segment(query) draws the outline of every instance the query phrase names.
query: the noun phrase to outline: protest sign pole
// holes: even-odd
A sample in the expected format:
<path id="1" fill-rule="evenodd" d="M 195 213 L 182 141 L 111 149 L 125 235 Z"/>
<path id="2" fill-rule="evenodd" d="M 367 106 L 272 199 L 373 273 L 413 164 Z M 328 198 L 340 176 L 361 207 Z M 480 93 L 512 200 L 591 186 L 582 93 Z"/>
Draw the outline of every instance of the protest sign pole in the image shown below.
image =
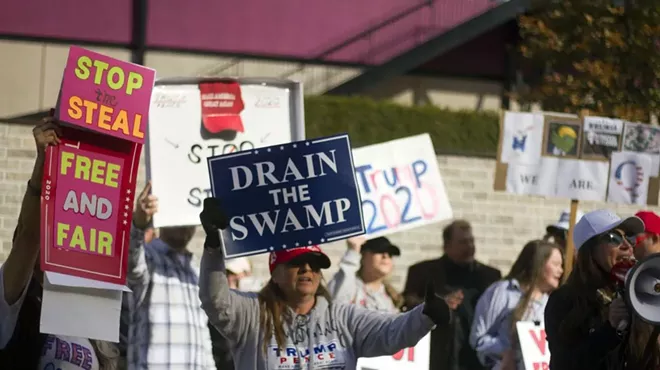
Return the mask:
<path id="1" fill-rule="evenodd" d="M 574 263 L 575 255 L 575 247 L 573 241 L 573 235 L 574 227 L 576 222 L 579 200 L 573 199 L 571 202 L 570 207 L 569 226 L 566 243 L 566 248 L 564 268 L 564 275 L 563 280 L 566 281 L 571 272 Z"/>
<path id="2" fill-rule="evenodd" d="M 567 238 L 564 268 L 564 276 L 563 280 L 566 281 L 570 275 L 576 257 L 575 248 L 573 241 L 573 236 L 574 228 L 576 221 L 578 208 L 579 204 L 579 200 L 572 198 L 570 206 L 569 227 L 568 231 Z M 579 116 L 581 120 L 590 114 L 589 110 L 580 110 Z"/>

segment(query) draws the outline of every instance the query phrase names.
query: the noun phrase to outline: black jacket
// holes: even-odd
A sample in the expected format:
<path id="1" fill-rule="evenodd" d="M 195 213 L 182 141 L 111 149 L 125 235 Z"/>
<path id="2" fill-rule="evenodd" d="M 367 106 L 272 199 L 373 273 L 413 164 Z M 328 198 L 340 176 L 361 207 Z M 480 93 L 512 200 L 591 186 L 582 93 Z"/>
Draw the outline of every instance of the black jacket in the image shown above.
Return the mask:
<path id="1" fill-rule="evenodd" d="M 405 289 L 403 294 L 406 299 L 406 309 L 411 309 L 423 301 L 427 282 L 433 281 L 438 294 L 445 295 L 457 289 L 462 289 L 464 293 L 464 301 L 456 310 L 450 328 L 446 330 L 435 330 L 431 332 L 431 346 L 430 369 L 451 370 L 478 370 L 482 369 L 475 352 L 469 345 L 469 336 L 476 304 L 482 293 L 493 283 L 501 279 L 501 271 L 476 261 L 468 266 L 458 266 L 446 256 L 437 259 L 420 262 L 409 268 Z"/>
<path id="2" fill-rule="evenodd" d="M 544 313 L 546 334 L 551 355 L 550 370 L 604 370 L 609 369 L 610 361 L 616 354 L 622 341 L 616 331 L 607 320 L 602 319 L 600 313 L 601 307 L 594 305 L 589 319 L 585 320 L 581 325 L 572 332 L 577 333 L 567 338 L 560 330 L 561 323 L 567 316 L 576 301 L 576 293 L 570 285 L 564 285 L 551 294 L 547 303 Z"/>

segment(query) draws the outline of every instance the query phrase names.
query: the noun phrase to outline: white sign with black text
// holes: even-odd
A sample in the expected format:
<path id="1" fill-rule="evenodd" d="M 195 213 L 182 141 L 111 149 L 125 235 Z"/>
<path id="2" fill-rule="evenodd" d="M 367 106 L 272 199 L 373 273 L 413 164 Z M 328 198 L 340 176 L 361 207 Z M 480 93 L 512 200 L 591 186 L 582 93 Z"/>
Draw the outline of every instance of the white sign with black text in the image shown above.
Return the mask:
<path id="1" fill-rule="evenodd" d="M 600 161 L 589 161 L 573 159 L 561 159 L 559 163 L 557 182 L 557 196 L 572 199 L 584 201 L 605 201 L 607 192 L 607 183 L 609 167 L 609 163 Z"/>
<path id="2" fill-rule="evenodd" d="M 204 198 L 211 196 L 208 168 L 206 159 L 212 156 L 291 142 L 304 139 L 304 120 L 302 109 L 302 88 L 300 84 L 284 80 L 210 80 L 198 79 L 186 84 L 176 84 L 167 80 L 157 82 L 153 92 L 146 150 L 147 174 L 152 183 L 152 193 L 159 198 L 159 211 L 154 217 L 154 227 L 197 225 Z"/>
<path id="3" fill-rule="evenodd" d="M 556 184 L 557 172 L 559 164 L 559 158 L 553 157 L 541 157 L 539 164 L 531 165 L 509 164 L 507 171 L 506 188 L 507 192 L 524 195 L 554 196 L 556 192 Z"/>

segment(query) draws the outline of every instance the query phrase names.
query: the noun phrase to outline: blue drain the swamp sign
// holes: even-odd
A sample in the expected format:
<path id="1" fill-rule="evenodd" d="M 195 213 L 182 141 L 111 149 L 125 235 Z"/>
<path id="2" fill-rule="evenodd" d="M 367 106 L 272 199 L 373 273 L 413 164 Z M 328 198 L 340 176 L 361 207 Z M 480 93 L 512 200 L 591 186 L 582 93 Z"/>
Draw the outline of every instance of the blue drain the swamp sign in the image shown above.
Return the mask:
<path id="1" fill-rule="evenodd" d="M 261 148 L 208 158 L 212 195 L 220 199 L 230 220 L 229 227 L 223 231 L 224 250 L 226 258 L 265 253 L 271 251 L 325 243 L 360 235 L 365 233 L 360 196 L 356 180 L 349 135 L 339 135 Z"/>

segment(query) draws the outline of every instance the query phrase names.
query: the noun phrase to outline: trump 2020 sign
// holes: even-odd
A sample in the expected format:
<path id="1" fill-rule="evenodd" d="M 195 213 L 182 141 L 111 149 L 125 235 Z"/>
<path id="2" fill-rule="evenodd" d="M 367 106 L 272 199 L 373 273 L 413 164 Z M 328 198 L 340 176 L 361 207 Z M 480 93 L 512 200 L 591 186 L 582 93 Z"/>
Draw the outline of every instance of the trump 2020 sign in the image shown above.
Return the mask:
<path id="1" fill-rule="evenodd" d="M 360 235 L 365 233 L 360 196 L 357 185 L 349 137 L 345 134 L 266 147 L 208 158 L 212 195 L 220 199 L 229 218 L 229 227 L 223 231 L 223 244 L 226 258 L 264 253 L 271 251 L 325 243 Z"/>

